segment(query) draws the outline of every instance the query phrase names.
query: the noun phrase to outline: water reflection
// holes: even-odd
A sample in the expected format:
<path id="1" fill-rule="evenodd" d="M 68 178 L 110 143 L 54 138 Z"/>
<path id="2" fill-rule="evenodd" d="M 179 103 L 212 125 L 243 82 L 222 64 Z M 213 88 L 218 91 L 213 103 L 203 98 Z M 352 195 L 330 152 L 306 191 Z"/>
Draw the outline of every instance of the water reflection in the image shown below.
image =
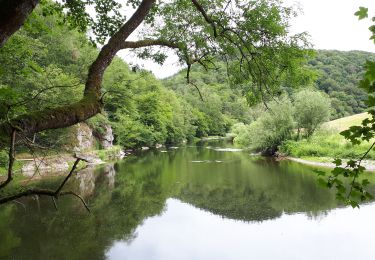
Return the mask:
<path id="1" fill-rule="evenodd" d="M 226 259 L 230 260 L 257 259 L 303 259 L 307 260 L 326 259 L 357 259 L 366 260 L 375 259 L 375 252 L 372 248 L 375 237 L 374 232 L 367 232 L 375 228 L 375 206 L 363 206 L 361 210 L 355 210 L 348 208 L 335 210 L 325 218 L 312 220 L 303 214 L 288 215 L 284 214 L 278 219 L 253 224 L 229 219 L 224 219 L 186 204 L 174 199 L 167 199 L 167 210 L 165 214 L 147 219 L 143 225 L 136 229 L 137 239 L 130 243 L 123 240 L 115 241 L 106 253 L 106 258 L 111 260 L 130 259 L 148 260 L 153 259 L 177 259 L 181 260 L 200 259 Z"/>
<path id="2" fill-rule="evenodd" d="M 338 207 L 331 191 L 318 187 L 312 167 L 286 161 L 277 162 L 273 160 L 251 156 L 245 152 L 219 151 L 199 146 L 174 149 L 169 149 L 167 153 L 150 151 L 142 155 L 130 157 L 121 162 L 84 170 L 71 180 L 67 189 L 76 189 L 89 203 L 92 213 L 88 214 L 79 202 L 73 198 L 66 197 L 59 199 L 57 212 L 49 198 L 40 198 L 40 212 L 34 200 L 24 199 L 25 209 L 17 204 L 0 206 L 0 256 L 15 259 L 101 259 L 105 258 L 122 259 L 236 259 L 248 259 L 251 251 L 270 247 L 291 252 L 298 249 L 295 244 L 306 250 L 322 235 L 335 239 L 342 232 L 356 238 L 364 231 L 360 227 L 357 234 L 351 227 L 334 230 L 326 225 L 322 226 L 316 224 L 328 221 L 352 221 L 357 215 L 365 225 L 372 215 L 374 207 L 367 206 L 358 211 L 347 209 L 331 210 Z M 42 181 L 36 184 L 42 187 L 59 185 L 60 179 Z M 252 245 L 257 248 L 245 250 L 245 245 Z M 287 259 L 293 259 L 293 255 L 286 253 Z M 302 229 L 291 233 L 297 226 Z M 209 161 L 221 163 L 196 163 Z M 334 212 L 350 212 L 341 215 Z"/>
<path id="3" fill-rule="evenodd" d="M 75 177 L 78 180 L 79 184 L 79 191 L 80 195 L 86 197 L 93 194 L 95 187 L 95 181 L 96 177 L 94 173 L 93 175 L 94 168 L 92 166 L 78 172 Z"/>
<path id="4" fill-rule="evenodd" d="M 108 180 L 108 187 L 109 189 L 113 189 L 115 184 L 115 178 L 116 172 L 113 163 L 110 163 L 105 166 L 105 174 Z"/>

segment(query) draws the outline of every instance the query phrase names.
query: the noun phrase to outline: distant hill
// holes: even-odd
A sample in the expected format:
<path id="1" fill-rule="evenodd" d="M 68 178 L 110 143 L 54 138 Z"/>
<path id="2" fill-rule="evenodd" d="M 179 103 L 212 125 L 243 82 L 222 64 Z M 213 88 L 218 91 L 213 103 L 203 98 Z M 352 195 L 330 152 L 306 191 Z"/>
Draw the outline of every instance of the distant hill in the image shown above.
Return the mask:
<path id="1" fill-rule="evenodd" d="M 318 72 L 318 76 L 316 82 L 316 87 L 329 95 L 332 99 L 332 104 L 334 111 L 333 118 L 338 118 L 363 112 L 366 107 L 365 102 L 367 95 L 363 90 L 358 88 L 358 82 L 360 79 L 364 70 L 363 66 L 367 58 L 369 59 L 375 60 L 375 54 L 361 51 L 347 51 L 325 50 L 317 50 L 316 57 L 308 62 L 309 66 Z"/>

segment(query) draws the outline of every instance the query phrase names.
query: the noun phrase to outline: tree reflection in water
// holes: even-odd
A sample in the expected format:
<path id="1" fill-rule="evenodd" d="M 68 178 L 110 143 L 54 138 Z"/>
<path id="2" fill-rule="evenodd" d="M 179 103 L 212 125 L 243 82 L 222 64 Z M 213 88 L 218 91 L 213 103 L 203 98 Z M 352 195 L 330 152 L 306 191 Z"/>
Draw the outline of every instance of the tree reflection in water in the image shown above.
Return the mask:
<path id="1" fill-rule="evenodd" d="M 151 151 L 143 155 L 130 157 L 123 161 L 81 171 L 67 184 L 84 196 L 90 207 L 92 214 L 88 213 L 77 200 L 70 198 L 62 198 L 58 200 L 58 211 L 55 210 L 50 198 L 40 198 L 40 212 L 36 203 L 30 197 L 21 201 L 25 206 L 25 210 L 20 204 L 0 205 L 0 256 L 11 256 L 16 259 L 104 259 L 106 250 L 117 240 L 124 240 L 130 242 L 136 237 L 135 230 L 146 218 L 163 214 L 167 198 L 174 198 L 223 217 L 245 221 L 260 221 L 277 218 L 284 213 L 291 214 L 301 211 L 312 217 L 324 216 L 325 212 L 337 206 L 333 195 L 329 190 L 317 187 L 315 174 L 310 167 L 287 161 L 276 162 L 270 159 L 252 157 L 245 152 L 230 152 L 216 151 L 203 146 L 182 148 L 170 150 L 166 153 Z M 38 187 L 56 185 L 60 179 L 38 181 Z"/>

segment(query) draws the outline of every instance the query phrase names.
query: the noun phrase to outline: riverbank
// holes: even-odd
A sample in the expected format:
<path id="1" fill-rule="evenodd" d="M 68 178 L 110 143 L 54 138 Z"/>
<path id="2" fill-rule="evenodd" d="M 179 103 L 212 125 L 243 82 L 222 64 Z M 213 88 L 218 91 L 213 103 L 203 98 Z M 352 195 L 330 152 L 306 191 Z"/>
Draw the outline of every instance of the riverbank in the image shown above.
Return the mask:
<path id="1" fill-rule="evenodd" d="M 100 150 L 90 150 L 82 152 L 69 153 L 63 152 L 55 154 L 43 155 L 38 155 L 22 154 L 16 158 L 16 161 L 14 169 L 14 174 L 20 173 L 25 177 L 34 177 L 36 172 L 40 176 L 48 175 L 52 173 L 55 175 L 61 173 L 61 174 L 65 173 L 70 169 L 77 158 L 81 158 L 83 160 L 79 163 L 78 168 L 83 168 L 87 166 L 92 166 L 106 163 L 114 160 L 121 159 L 131 154 L 130 151 L 124 151 L 118 146 L 112 146 L 111 148 Z M 5 168 L 1 171 L 5 173 Z"/>
<path id="2" fill-rule="evenodd" d="M 311 137 L 298 140 L 286 140 L 279 148 L 280 153 L 286 155 L 293 160 L 308 164 L 312 164 L 325 167 L 332 167 L 336 166 L 331 162 L 336 158 L 347 160 L 351 159 L 356 160 L 362 157 L 372 145 L 373 139 L 369 142 L 363 142 L 358 145 L 353 145 L 339 133 L 347 129 L 351 126 L 361 125 L 361 123 L 364 119 L 369 117 L 368 113 L 363 113 L 334 120 L 323 124 L 320 129 L 315 132 Z M 366 160 L 362 164 L 369 170 L 375 170 L 375 151 L 373 150 L 367 154 Z"/>
<path id="3" fill-rule="evenodd" d="M 284 158 L 288 160 L 289 160 L 308 165 L 323 167 L 330 168 L 334 168 L 337 166 L 331 161 L 335 160 L 333 158 L 329 158 L 325 157 L 321 158 L 316 158 L 312 157 L 306 158 L 297 158 L 288 156 Z M 365 167 L 367 171 L 375 171 L 375 161 L 373 160 L 364 160 L 361 165 Z M 343 160 L 344 164 L 346 160 Z"/>

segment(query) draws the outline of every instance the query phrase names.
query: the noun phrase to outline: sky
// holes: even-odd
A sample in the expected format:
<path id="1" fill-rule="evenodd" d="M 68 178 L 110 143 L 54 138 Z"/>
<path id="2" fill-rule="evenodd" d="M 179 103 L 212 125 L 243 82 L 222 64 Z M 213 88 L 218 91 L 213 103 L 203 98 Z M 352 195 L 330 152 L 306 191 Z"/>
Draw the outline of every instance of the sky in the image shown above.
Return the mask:
<path id="1" fill-rule="evenodd" d="M 375 52 L 375 45 L 369 40 L 370 34 L 368 28 L 370 24 L 368 21 L 358 21 L 354 14 L 359 8 L 359 6 L 364 6 L 369 8 L 369 15 L 375 14 L 375 0 L 283 0 L 287 6 L 294 5 L 299 8 L 301 12 L 298 17 L 291 20 L 291 24 L 290 33 L 308 32 L 310 36 L 310 41 L 315 49 L 332 49 L 348 51 L 349 50 L 359 50 Z M 143 62 L 124 51 L 119 54 L 127 63 L 142 64 L 145 69 L 150 70 L 159 78 L 164 78 L 173 75 L 182 68 L 177 64 L 177 58 L 172 55 L 166 61 L 163 66 L 158 65 L 151 62 Z"/>

